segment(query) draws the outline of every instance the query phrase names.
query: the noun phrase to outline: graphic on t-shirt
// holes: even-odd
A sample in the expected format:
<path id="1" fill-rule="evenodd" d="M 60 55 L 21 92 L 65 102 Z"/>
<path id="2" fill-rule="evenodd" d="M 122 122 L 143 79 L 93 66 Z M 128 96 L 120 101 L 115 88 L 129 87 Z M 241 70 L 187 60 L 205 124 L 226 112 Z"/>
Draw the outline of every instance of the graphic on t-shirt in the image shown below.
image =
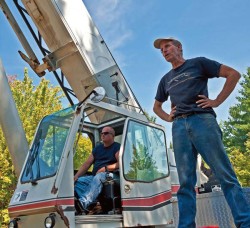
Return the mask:
<path id="1" fill-rule="evenodd" d="M 187 72 L 186 72 L 175 76 L 173 79 L 168 82 L 169 89 L 167 90 L 169 90 L 178 85 L 188 80 L 192 79 L 192 77 L 190 77 L 191 73 Z"/>

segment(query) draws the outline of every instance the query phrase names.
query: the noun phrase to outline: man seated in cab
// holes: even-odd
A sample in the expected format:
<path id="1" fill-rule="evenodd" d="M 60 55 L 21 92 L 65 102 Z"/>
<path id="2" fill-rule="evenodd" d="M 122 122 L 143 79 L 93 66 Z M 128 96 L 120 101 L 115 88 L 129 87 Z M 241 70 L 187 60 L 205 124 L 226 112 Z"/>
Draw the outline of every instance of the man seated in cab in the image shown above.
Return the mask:
<path id="1" fill-rule="evenodd" d="M 74 177 L 75 185 L 75 192 L 77 193 L 80 202 L 85 212 L 88 213 L 88 207 L 94 203 L 102 190 L 102 184 L 106 179 L 106 172 L 111 172 L 119 168 L 119 155 L 120 143 L 114 142 L 115 132 L 113 128 L 109 126 L 107 126 L 102 129 L 101 135 L 101 139 L 103 143 L 100 144 L 94 148 L 91 154 L 88 158 L 83 164 L 75 175 Z M 94 175 L 87 176 L 83 176 L 88 170 L 92 164 L 94 164 L 92 174 Z M 115 174 L 110 173 L 111 176 Z"/>

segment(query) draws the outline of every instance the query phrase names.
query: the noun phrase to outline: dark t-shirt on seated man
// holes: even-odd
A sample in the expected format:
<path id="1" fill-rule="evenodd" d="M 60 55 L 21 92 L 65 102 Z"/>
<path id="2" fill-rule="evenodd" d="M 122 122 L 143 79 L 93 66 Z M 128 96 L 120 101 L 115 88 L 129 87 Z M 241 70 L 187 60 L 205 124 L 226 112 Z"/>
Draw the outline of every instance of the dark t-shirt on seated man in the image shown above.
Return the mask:
<path id="1" fill-rule="evenodd" d="M 115 155 L 120 148 L 120 144 L 116 142 L 113 143 L 113 144 L 107 147 L 106 147 L 102 144 L 99 145 L 93 149 L 92 153 L 94 157 L 94 165 L 92 173 L 94 176 L 98 170 L 103 167 L 117 162 Z"/>
<path id="2" fill-rule="evenodd" d="M 221 64 L 213 60 L 208 59 L 204 57 L 196 57 L 198 58 L 189 59 L 185 61 L 182 65 L 174 69 L 171 69 L 167 74 L 163 76 L 159 84 L 157 92 L 155 99 L 160 102 L 165 102 L 170 95 L 171 102 L 173 106 L 176 106 L 175 116 L 192 112 L 203 113 L 211 113 L 215 116 L 215 113 L 212 108 L 203 108 L 198 106 L 196 101 L 200 99 L 197 95 L 204 95 L 208 98 L 208 93 L 207 82 L 209 78 L 218 77 Z"/>

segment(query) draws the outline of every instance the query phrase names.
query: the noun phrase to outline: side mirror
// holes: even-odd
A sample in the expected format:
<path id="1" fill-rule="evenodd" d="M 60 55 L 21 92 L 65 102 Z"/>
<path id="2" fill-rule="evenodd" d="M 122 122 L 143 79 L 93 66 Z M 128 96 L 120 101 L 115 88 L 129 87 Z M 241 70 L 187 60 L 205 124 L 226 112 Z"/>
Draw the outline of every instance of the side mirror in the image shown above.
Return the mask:
<path id="1" fill-rule="evenodd" d="M 80 108 L 85 101 L 86 101 L 89 97 L 91 101 L 95 103 L 97 103 L 104 99 L 106 93 L 104 88 L 102 87 L 97 87 L 91 91 L 82 101 L 78 103 L 78 108 Z"/>
<path id="2" fill-rule="evenodd" d="M 102 87 L 96 87 L 92 92 L 90 95 L 90 97 L 89 97 L 92 102 L 97 103 L 103 100 L 106 94 L 106 92 L 104 88 Z"/>

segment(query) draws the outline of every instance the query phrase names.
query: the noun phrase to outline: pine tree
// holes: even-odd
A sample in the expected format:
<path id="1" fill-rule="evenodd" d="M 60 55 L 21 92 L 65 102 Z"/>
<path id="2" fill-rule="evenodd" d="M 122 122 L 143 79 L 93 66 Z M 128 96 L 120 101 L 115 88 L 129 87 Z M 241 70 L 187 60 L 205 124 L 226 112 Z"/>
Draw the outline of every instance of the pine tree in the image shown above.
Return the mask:
<path id="1" fill-rule="evenodd" d="M 247 69 L 247 74 L 243 74 L 242 79 L 240 82 L 241 88 L 239 91 L 240 95 L 236 97 L 238 102 L 235 106 L 230 107 L 229 112 L 230 117 L 223 123 L 222 128 L 224 136 L 224 144 L 228 153 L 230 153 L 235 150 L 238 150 L 245 154 L 246 150 L 246 143 L 248 136 L 247 136 L 250 131 L 250 68 Z"/>

